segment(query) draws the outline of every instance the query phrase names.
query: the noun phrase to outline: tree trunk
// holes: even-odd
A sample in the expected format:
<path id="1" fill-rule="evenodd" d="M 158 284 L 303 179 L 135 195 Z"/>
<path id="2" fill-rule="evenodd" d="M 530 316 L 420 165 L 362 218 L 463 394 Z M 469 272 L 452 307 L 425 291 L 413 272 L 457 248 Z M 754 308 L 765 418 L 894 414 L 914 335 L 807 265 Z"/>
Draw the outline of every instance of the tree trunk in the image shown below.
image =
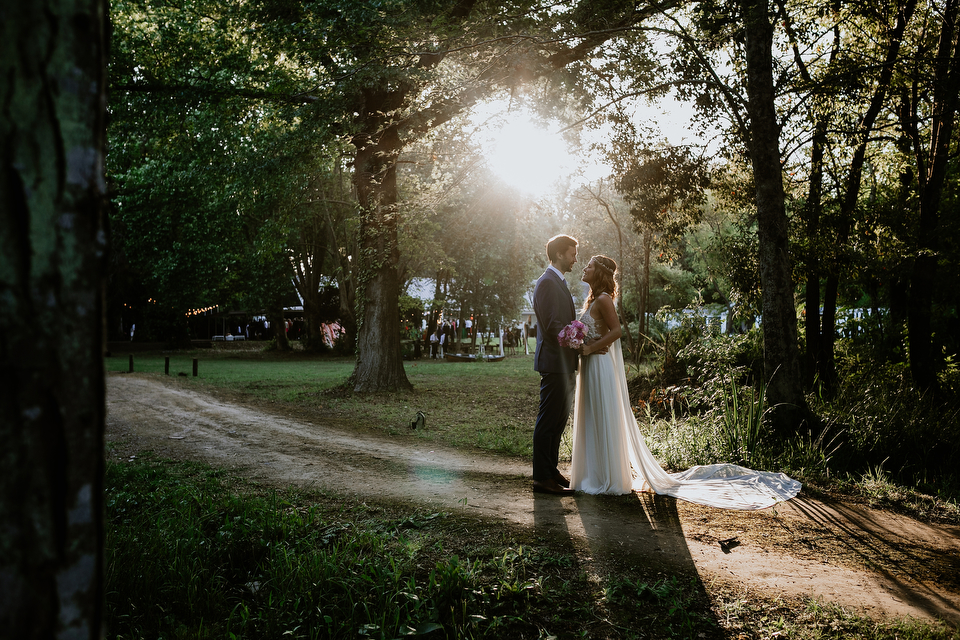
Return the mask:
<path id="1" fill-rule="evenodd" d="M 359 135 L 356 141 L 355 182 L 361 214 L 360 245 L 362 259 L 360 284 L 362 307 L 361 322 L 358 333 L 358 360 L 351 380 L 355 392 L 362 393 L 381 391 L 408 391 L 412 389 L 403 367 L 400 339 L 399 298 L 398 198 L 396 178 L 396 160 L 402 146 L 396 128 L 390 127 L 374 140 Z M 371 107 L 374 112 L 381 110 Z"/>
<path id="2" fill-rule="evenodd" d="M 297 234 L 292 242 L 293 248 L 292 261 L 294 274 L 293 283 L 303 303 L 305 326 L 305 334 L 301 339 L 305 352 L 321 352 L 324 347 L 321 316 L 320 276 L 323 268 L 323 257 L 327 252 L 326 242 L 327 236 L 325 222 L 316 211 L 310 210 L 297 226 Z"/>
<path id="3" fill-rule="evenodd" d="M 917 255 L 911 276 L 908 318 L 911 375 L 920 388 L 937 390 L 937 381 L 932 340 L 932 308 L 938 258 L 939 206 L 949 160 L 949 149 L 960 92 L 960 39 L 957 32 L 958 0 L 947 0 L 943 10 L 943 19 L 932 86 L 934 95 L 931 127 L 932 131 L 928 154 L 929 170 L 923 171 L 922 146 L 915 144 L 920 184 L 920 202 Z M 915 116 L 911 119 L 912 131 L 916 132 L 916 120 Z"/>
<path id="4" fill-rule="evenodd" d="M 5 638 L 101 638 L 103 610 L 103 439 L 105 412 L 103 300 L 106 246 L 103 199 L 104 134 L 107 12 L 105 4 L 92 0 L 37 1 L 5 4 L 2 26 L 0 142 L 0 363 L 0 439 L 4 444 L 4 469 L 0 481 L 0 620 Z"/>
<path id="5" fill-rule="evenodd" d="M 832 397 L 837 390 L 838 379 L 834 354 L 837 332 L 837 311 L 839 292 L 840 276 L 838 272 L 841 267 L 836 259 L 825 280 L 822 294 L 823 308 L 817 345 L 815 374 L 824 390 L 826 397 Z M 836 251 L 846 246 L 849 238 L 849 229 L 848 225 L 841 223 L 842 227 L 836 241 Z"/>
<path id="6" fill-rule="evenodd" d="M 639 363 L 640 355 L 640 347 L 639 346 L 642 342 L 642 334 L 639 334 L 637 340 L 635 340 L 632 333 L 629 328 L 625 312 L 623 306 L 623 293 L 625 268 L 625 263 L 622 232 L 620 225 L 615 216 L 608 210 L 608 214 L 617 231 L 618 241 L 618 249 L 617 258 L 620 271 L 619 275 L 620 279 L 620 295 L 616 301 L 616 305 L 619 319 L 621 323 L 625 345 L 635 363 Z"/>
<path id="7" fill-rule="evenodd" d="M 645 313 L 641 312 L 638 324 L 638 335 L 636 342 L 628 325 L 622 303 L 623 296 L 625 265 L 622 228 L 609 203 L 600 196 L 599 192 L 593 196 L 604 209 L 609 219 L 617 231 L 618 247 L 617 258 L 620 270 L 621 287 L 620 295 L 617 300 L 617 310 L 623 333 L 623 340 L 635 363 L 639 364 L 646 333 L 646 318 Z M 638 305 L 640 309 L 646 309 L 646 299 L 641 291 L 641 299 Z M 635 284 L 639 281 L 635 274 L 633 278 Z M 645 281 L 649 281 L 648 277 Z"/>
<path id="8" fill-rule="evenodd" d="M 433 335 L 439 325 L 440 314 L 444 306 L 440 302 L 443 298 L 443 270 L 438 270 L 436 275 L 433 299 L 430 306 L 430 313 L 427 328 L 427 335 Z"/>
<path id="9" fill-rule="evenodd" d="M 916 0 L 908 0 L 898 13 L 894 27 L 887 33 L 887 48 L 874 93 L 855 133 L 856 147 L 854 151 L 839 214 L 840 223 L 835 244 L 840 252 L 847 246 L 860 194 L 867 147 L 876 121 L 884 107 L 905 30 L 915 10 Z M 843 258 L 838 256 L 828 276 L 823 298 L 824 311 L 822 319 L 818 359 L 819 375 L 829 391 L 836 390 L 836 373 L 834 351 L 836 336 L 836 320 L 840 275 L 843 265 Z"/>
<path id="10" fill-rule="evenodd" d="M 341 257 L 341 265 L 336 276 L 339 292 L 339 312 L 340 324 L 343 331 L 343 338 L 349 345 L 351 353 L 356 344 L 357 336 L 356 295 L 356 277 L 354 267 L 346 257 Z"/>
<path id="11" fill-rule="evenodd" d="M 806 348 L 804 372 L 806 389 L 812 388 L 818 371 L 821 352 L 820 283 L 819 232 L 822 203 L 823 160 L 827 131 L 827 121 L 823 116 L 817 121 L 811 147 L 811 166 L 809 190 L 805 210 L 808 245 L 806 267 L 806 281 L 804 322 L 806 342 Z"/>
<path id="12" fill-rule="evenodd" d="M 355 311 L 356 300 L 353 276 L 340 283 L 340 323 L 343 329 L 345 339 L 353 346 L 355 346 L 357 337 L 357 327 Z"/>
<path id="13" fill-rule="evenodd" d="M 802 389 L 791 264 L 788 242 L 788 221 L 786 216 L 779 145 L 779 126 L 777 122 L 774 100 L 772 48 L 773 29 L 766 0 L 743 0 L 742 5 L 745 22 L 748 110 L 750 121 L 749 151 L 755 177 L 763 319 L 764 363 L 767 398 L 772 409 L 773 429 L 782 438 L 793 435 L 807 416 L 808 412 Z"/>
<path id="14" fill-rule="evenodd" d="M 321 352 L 325 349 L 324 335 L 322 327 L 323 323 L 321 318 L 319 293 L 314 294 L 309 297 L 303 296 L 304 304 L 305 335 L 301 339 L 305 352 L 316 353 Z"/>
<path id="15" fill-rule="evenodd" d="M 471 306 L 472 311 L 471 314 L 472 321 L 471 332 L 471 352 L 475 354 L 478 353 L 476 346 L 478 333 L 479 332 L 481 315 L 480 312 Z"/>
<path id="16" fill-rule="evenodd" d="M 308 245 L 300 254 L 295 256 L 294 265 L 294 285 L 303 303 L 303 308 L 305 324 L 305 334 L 301 340 L 306 352 L 321 352 L 324 347 L 321 313 L 322 304 L 318 271 L 316 267 L 318 261 L 317 257 L 325 248 Z"/>
<path id="17" fill-rule="evenodd" d="M 332 215 L 326 215 L 326 227 L 329 238 L 327 245 L 329 252 L 329 256 L 336 266 L 335 270 L 339 293 L 339 312 L 340 324 L 344 334 L 342 340 L 346 341 L 351 353 L 356 345 L 357 335 L 356 282 L 356 261 L 354 255 L 356 251 L 356 239 L 348 236 L 348 231 L 339 232 L 339 226 Z M 347 251 L 341 252 L 339 247 L 349 247 Z"/>
<path id="18" fill-rule="evenodd" d="M 649 340 L 650 331 L 648 322 L 650 311 L 649 297 L 650 287 L 650 261 L 652 249 L 652 239 L 650 229 L 645 229 L 643 233 L 643 275 L 639 293 L 640 307 L 640 323 L 639 323 L 641 339 L 640 340 L 641 344 L 646 344 Z"/>

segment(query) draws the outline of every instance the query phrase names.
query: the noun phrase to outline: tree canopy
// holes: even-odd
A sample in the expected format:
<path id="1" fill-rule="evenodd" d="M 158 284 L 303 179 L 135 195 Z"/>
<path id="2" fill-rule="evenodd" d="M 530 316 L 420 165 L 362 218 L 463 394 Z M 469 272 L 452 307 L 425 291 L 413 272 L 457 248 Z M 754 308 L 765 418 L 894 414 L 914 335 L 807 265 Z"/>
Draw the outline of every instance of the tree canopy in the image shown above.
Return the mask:
<path id="1" fill-rule="evenodd" d="M 926 387 L 944 346 L 944 329 L 957 302 L 943 290 L 931 290 L 922 274 L 948 272 L 954 258 L 940 238 L 951 228 L 950 147 L 956 100 L 956 9 L 952 0 L 941 11 L 907 0 L 824 8 L 816 3 L 743 1 L 648 6 L 619 1 L 541 2 L 274 2 L 236 5 L 174 1 L 117 3 L 110 163 L 124 260 L 137 265 L 167 307 L 187 308 L 255 284 L 265 302 L 287 273 L 294 273 L 305 303 L 324 281 L 340 285 L 342 318 L 356 332 L 357 362 L 351 385 L 357 392 L 408 389 L 400 348 L 399 297 L 413 276 L 436 280 L 438 295 L 466 306 L 479 297 L 510 311 L 516 297 L 475 265 L 536 263 L 533 239 L 515 246 L 483 231 L 484 219 L 518 235 L 515 219 L 497 218 L 511 207 L 485 194 L 470 144 L 454 143 L 471 107 L 496 96 L 564 120 L 568 131 L 604 130 L 617 188 L 636 214 L 641 241 L 624 243 L 619 215 L 596 187 L 594 200 L 620 235 L 617 245 L 652 254 L 652 242 L 679 243 L 708 208 L 732 215 L 721 234 L 729 259 L 710 261 L 738 302 L 756 301 L 763 323 L 769 398 L 778 406 L 802 407 L 805 385 L 830 380 L 838 305 L 866 295 L 868 306 L 890 308 L 892 346 L 909 332 L 912 377 Z M 634 114 L 634 105 L 671 95 L 695 106 L 694 130 L 718 132 L 708 144 L 672 146 L 653 140 Z M 805 298 L 805 360 L 800 361 L 796 293 Z M 655 271 L 645 256 L 635 273 Z M 456 175 L 477 182 L 457 189 Z"/>

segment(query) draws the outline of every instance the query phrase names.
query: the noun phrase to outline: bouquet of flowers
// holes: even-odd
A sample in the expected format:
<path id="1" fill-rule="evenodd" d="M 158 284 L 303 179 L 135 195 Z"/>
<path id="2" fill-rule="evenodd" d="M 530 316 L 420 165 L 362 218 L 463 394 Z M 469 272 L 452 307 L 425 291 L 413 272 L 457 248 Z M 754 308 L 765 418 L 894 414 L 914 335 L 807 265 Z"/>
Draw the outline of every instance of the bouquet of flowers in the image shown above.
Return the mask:
<path id="1" fill-rule="evenodd" d="M 558 340 L 560 345 L 565 348 L 578 349 L 584 343 L 586 327 L 581 321 L 575 320 L 562 329 L 558 335 Z"/>

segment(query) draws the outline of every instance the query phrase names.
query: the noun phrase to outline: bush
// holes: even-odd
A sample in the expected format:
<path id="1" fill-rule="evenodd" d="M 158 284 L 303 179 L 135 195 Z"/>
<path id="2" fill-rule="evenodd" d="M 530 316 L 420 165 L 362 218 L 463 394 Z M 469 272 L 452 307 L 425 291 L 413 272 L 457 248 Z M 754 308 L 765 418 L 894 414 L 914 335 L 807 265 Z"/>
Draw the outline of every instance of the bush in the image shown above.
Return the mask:
<path id="1" fill-rule="evenodd" d="M 907 363 L 886 359 L 899 353 L 884 344 L 874 350 L 863 329 L 837 342 L 838 392 L 832 399 L 811 395 L 807 402 L 823 422 L 787 442 L 764 442 L 761 426 L 767 408 L 763 402 L 763 355 L 761 330 L 754 329 L 742 334 L 725 335 L 711 330 L 705 310 L 689 309 L 677 316 L 680 323 L 663 336 L 664 363 L 654 374 L 630 381 L 633 397 L 650 432 L 656 433 L 657 455 L 671 468 L 716 462 L 739 462 L 758 468 L 768 467 L 827 475 L 884 473 L 897 482 L 945 497 L 956 496 L 960 483 L 954 462 L 960 458 L 960 397 L 955 390 L 960 370 L 949 357 L 940 376 L 942 390 L 936 395 L 919 393 L 912 385 Z"/>
<path id="2" fill-rule="evenodd" d="M 960 405 L 955 398 L 944 396 L 936 398 L 931 394 L 919 392 L 912 386 L 905 364 L 876 364 L 851 369 L 847 360 L 841 375 L 840 389 L 836 397 L 828 401 L 814 397 L 810 403 L 835 431 L 843 431 L 843 446 L 833 468 L 859 474 L 871 469 L 885 469 L 897 481 L 921 488 L 932 488 L 957 485 L 956 460 L 960 458 Z"/>

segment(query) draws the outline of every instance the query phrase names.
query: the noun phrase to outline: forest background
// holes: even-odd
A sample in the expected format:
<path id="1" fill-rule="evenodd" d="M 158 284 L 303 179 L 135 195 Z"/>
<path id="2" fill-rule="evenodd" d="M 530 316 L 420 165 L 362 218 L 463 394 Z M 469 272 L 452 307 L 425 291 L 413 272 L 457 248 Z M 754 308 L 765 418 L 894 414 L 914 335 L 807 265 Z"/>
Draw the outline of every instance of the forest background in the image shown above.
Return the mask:
<path id="1" fill-rule="evenodd" d="M 623 1 L 556 4 L 274 2 L 232 5 L 192 1 L 113 3 L 108 172 L 113 242 L 108 313 L 110 331 L 133 316 L 143 339 L 173 342 L 189 340 L 187 317 L 198 309 L 263 310 L 278 328 L 291 277 L 304 304 L 307 350 L 321 349 L 319 325 L 336 319 L 347 331 L 339 349 L 358 354 L 350 385 L 356 393 L 408 390 L 401 343 L 424 310 L 408 289 L 416 279 L 429 279 L 436 291 L 428 309 L 431 331 L 445 308 L 493 328 L 518 322 L 531 284 L 544 267 L 543 242 L 558 231 L 580 237 L 582 257 L 604 252 L 621 263 L 621 313 L 629 359 L 646 372 L 642 399 L 656 399 L 656 389 L 684 386 L 683 408 L 717 407 L 728 390 L 764 396 L 762 431 L 781 444 L 805 436 L 826 457 L 847 441 L 899 477 L 954 486 L 958 336 L 957 172 L 954 118 L 960 86 L 956 3 L 682 3 L 648 6 Z M 536 128 L 557 133 L 580 156 L 566 172 L 527 152 L 550 143 L 525 136 Z M 685 105 L 689 135 L 670 140 L 650 116 L 649 105 Z M 511 170 L 495 162 L 490 140 L 505 126 L 516 144 Z M 873 418 L 869 425 L 833 425 L 836 412 Z M 533 193 L 536 176 L 524 167 L 550 171 L 557 180 Z M 668 312 L 684 309 L 682 327 L 667 330 Z M 705 320 L 724 313 L 725 327 Z M 274 346 L 290 348 L 282 331 Z"/>

